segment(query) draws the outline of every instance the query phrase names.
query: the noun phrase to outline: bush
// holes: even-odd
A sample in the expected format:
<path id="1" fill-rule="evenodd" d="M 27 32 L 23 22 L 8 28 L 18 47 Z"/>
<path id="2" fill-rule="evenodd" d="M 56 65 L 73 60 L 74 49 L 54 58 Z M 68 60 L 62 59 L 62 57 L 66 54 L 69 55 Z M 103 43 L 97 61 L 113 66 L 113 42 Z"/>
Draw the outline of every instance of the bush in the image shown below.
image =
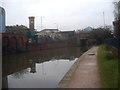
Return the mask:
<path id="1" fill-rule="evenodd" d="M 89 36 L 90 39 L 95 39 L 96 40 L 96 44 L 98 44 L 98 45 L 103 43 L 104 39 L 112 38 L 114 36 L 112 36 L 110 28 L 106 27 L 107 28 L 98 27 L 100 28 L 92 29 L 94 30 L 90 31 Z"/>
<path id="2" fill-rule="evenodd" d="M 105 48 L 106 52 L 107 50 L 106 57 L 105 55 L 106 60 L 110 60 L 118 58 L 120 58 L 120 56 L 118 54 L 118 50 L 114 48 L 110 47 L 112 46 L 106 45 Z"/>

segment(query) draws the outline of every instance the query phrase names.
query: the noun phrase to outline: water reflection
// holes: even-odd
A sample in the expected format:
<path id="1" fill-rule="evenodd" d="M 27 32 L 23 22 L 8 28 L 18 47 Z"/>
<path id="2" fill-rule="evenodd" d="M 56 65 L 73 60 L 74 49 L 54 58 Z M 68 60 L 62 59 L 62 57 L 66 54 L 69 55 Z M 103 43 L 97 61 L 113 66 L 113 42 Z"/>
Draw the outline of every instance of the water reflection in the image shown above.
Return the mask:
<path id="1" fill-rule="evenodd" d="M 8 88 L 48 88 L 55 88 L 64 75 L 69 69 L 71 66 L 75 61 L 83 52 L 87 50 L 86 48 L 72 47 L 74 48 L 64 48 L 58 49 L 46 50 L 38 52 L 32 52 L 19 54 L 7 56 L 3 56 L 3 65 L 2 63 L 3 71 L 2 75 L 3 77 L 3 87 Z"/>

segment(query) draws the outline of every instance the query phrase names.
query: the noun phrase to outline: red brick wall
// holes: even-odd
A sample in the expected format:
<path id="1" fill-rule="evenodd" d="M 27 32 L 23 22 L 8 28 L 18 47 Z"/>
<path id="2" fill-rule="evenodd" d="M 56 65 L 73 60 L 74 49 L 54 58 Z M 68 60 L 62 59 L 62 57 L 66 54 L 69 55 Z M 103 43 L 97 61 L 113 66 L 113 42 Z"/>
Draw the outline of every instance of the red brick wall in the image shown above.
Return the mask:
<path id="1" fill-rule="evenodd" d="M 18 34 L 2 33 L 4 34 L 0 34 L 0 39 L 2 36 L 2 46 L 4 49 L 4 50 L 8 48 L 15 49 L 17 48 L 15 47 L 21 48 L 19 47 L 26 47 L 28 41 L 28 37 L 24 35 Z M 24 45 L 25 46 L 23 46 L 23 45 Z"/>

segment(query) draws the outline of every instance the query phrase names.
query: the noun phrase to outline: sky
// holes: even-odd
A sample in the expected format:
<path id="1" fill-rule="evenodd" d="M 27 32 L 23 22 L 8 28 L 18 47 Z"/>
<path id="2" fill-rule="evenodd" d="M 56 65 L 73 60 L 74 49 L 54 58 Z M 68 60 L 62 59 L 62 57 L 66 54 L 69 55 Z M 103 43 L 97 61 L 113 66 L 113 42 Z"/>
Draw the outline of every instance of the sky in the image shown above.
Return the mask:
<path id="1" fill-rule="evenodd" d="M 41 16 L 42 18 L 42 29 L 55 29 L 58 27 L 59 30 L 63 30 L 67 31 L 72 30 L 83 29 L 89 26 L 96 28 L 104 25 L 103 14 L 104 11 L 105 23 L 107 25 L 112 25 L 112 23 L 114 20 L 114 16 L 113 12 L 114 8 L 113 4 L 113 0 L 1 0 L 0 2 L 0 6 L 4 7 L 4 8 L 6 12 L 6 24 L 7 26 L 19 24 L 17 25 L 24 25 L 28 27 L 29 27 L 29 22 L 28 17 L 30 16 L 34 16 L 35 18 L 35 29 L 38 31 L 42 30 L 41 29 Z"/>

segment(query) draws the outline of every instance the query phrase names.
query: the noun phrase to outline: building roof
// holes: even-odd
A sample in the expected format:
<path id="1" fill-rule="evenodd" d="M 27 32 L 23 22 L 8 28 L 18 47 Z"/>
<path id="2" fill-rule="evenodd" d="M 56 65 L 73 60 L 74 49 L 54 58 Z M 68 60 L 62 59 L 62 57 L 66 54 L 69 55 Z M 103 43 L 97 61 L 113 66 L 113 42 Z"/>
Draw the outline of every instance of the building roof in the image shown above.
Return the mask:
<path id="1" fill-rule="evenodd" d="M 89 26 L 84 29 L 86 31 L 92 31 L 93 29 L 93 28 Z"/>
<path id="2" fill-rule="evenodd" d="M 76 31 L 61 31 L 58 33 L 74 33 Z"/>
<path id="3" fill-rule="evenodd" d="M 85 33 L 89 33 L 89 31 L 85 30 L 79 30 L 75 32 L 77 33 L 81 33 L 81 34 Z"/>
<path id="4" fill-rule="evenodd" d="M 57 29 L 45 29 L 39 32 L 42 33 L 52 33 L 60 31 Z"/>

